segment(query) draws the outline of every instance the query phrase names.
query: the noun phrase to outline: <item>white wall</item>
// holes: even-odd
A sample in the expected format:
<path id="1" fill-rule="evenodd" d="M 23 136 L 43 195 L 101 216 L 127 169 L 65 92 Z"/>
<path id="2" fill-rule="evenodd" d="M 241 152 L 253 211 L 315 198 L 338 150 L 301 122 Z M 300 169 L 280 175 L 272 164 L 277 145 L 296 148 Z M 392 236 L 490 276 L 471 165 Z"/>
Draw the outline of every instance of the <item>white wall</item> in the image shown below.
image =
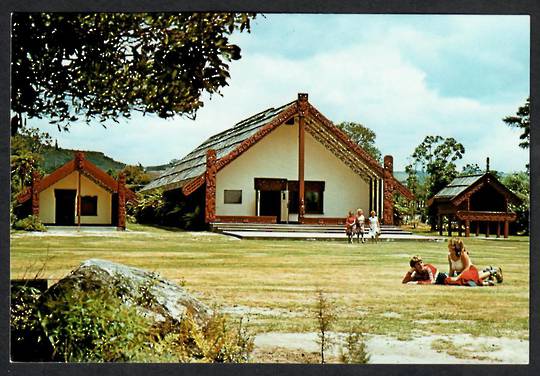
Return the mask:
<path id="1" fill-rule="evenodd" d="M 216 215 L 256 215 L 256 195 L 254 187 L 254 178 L 284 178 L 290 180 L 298 180 L 298 124 L 293 125 L 282 124 L 216 174 Z M 306 132 L 305 137 L 305 159 L 304 180 L 325 181 L 323 215 L 306 215 L 306 217 L 345 217 L 348 211 L 362 208 L 367 212 L 369 203 L 369 184 L 356 174 L 340 160 Z M 242 204 L 224 204 L 224 191 L 230 189 L 242 189 Z"/>
<path id="2" fill-rule="evenodd" d="M 81 216 L 81 224 L 111 224 L 112 220 L 112 195 L 107 191 L 90 180 L 81 174 L 81 196 L 97 196 L 97 216 Z M 78 189 L 78 172 L 76 171 L 40 192 L 39 205 L 40 203 L 40 220 L 44 223 L 55 223 L 55 208 L 56 206 L 54 189 Z M 75 207 L 75 223 L 77 223 L 76 212 L 76 204 Z"/>

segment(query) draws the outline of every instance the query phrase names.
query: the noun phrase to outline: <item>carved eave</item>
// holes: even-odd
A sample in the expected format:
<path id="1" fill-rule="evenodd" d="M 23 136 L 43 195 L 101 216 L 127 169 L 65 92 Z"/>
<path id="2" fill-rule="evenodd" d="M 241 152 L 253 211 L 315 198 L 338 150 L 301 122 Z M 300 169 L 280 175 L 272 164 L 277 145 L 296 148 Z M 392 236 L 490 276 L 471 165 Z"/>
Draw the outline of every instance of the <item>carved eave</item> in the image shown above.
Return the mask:
<path id="1" fill-rule="evenodd" d="M 271 121 L 263 127 L 256 133 L 243 141 L 234 149 L 226 155 L 219 159 L 215 162 L 216 172 L 220 171 L 222 169 L 245 152 L 259 141 L 273 130 L 293 117 L 297 114 L 297 109 L 295 105 L 291 105 L 285 109 L 280 113 Z M 194 192 L 205 183 L 205 173 L 203 173 L 186 184 L 182 187 L 182 191 L 185 196 L 188 196 Z"/>
<path id="2" fill-rule="evenodd" d="M 471 196 L 483 188 L 488 185 L 494 188 L 498 192 L 506 198 L 510 203 L 517 204 L 521 204 L 521 199 L 499 182 L 495 177 L 488 173 L 480 180 L 466 189 L 466 190 L 459 195 L 449 201 L 455 206 L 459 206 L 463 202 L 471 198 Z"/>
<path id="3" fill-rule="evenodd" d="M 394 187 L 397 192 L 402 195 L 407 199 L 410 200 L 414 200 L 415 198 L 414 194 L 406 187 L 400 182 L 393 177 L 393 181 Z"/>
<path id="4" fill-rule="evenodd" d="M 384 171 L 382 166 L 368 153 L 350 139 L 342 130 L 337 127 L 314 107 L 310 103 L 309 108 L 309 116 L 306 122 L 306 131 L 322 144 L 357 174 L 367 181 L 371 178 L 383 178 Z"/>
<path id="5" fill-rule="evenodd" d="M 36 193 L 42 192 L 43 191 L 57 182 L 65 178 L 73 172 L 78 171 L 93 182 L 110 193 L 116 193 L 118 189 L 118 184 L 116 180 L 93 164 L 84 158 L 82 153 L 78 152 L 75 159 L 69 161 L 42 179 L 39 184 L 39 188 Z M 17 198 L 19 204 L 31 199 L 30 188 L 26 188 Z M 129 201 L 135 200 L 136 197 L 134 192 L 127 188 L 125 189 L 126 199 Z"/>

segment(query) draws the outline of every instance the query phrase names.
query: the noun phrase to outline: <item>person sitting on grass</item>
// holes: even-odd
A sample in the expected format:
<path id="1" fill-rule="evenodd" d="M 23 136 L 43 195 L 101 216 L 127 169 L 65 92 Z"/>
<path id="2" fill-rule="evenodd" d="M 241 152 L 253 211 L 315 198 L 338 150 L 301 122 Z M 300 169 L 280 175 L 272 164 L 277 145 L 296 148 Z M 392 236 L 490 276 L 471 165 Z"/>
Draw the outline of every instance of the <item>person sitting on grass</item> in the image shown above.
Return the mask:
<path id="1" fill-rule="evenodd" d="M 422 258 L 419 256 L 412 256 L 409 263 L 411 268 L 405 275 L 402 281 L 403 284 L 444 284 L 445 279 L 447 277 L 445 273 L 439 273 L 436 267 L 431 264 L 424 264 Z"/>
<path id="2" fill-rule="evenodd" d="M 351 243 L 354 235 L 355 229 L 356 218 L 354 215 L 353 211 L 349 211 L 348 215 L 345 222 L 345 232 L 348 238 L 348 242 Z"/>
<path id="3" fill-rule="evenodd" d="M 468 252 L 465 248 L 463 241 L 461 239 L 451 238 L 448 243 L 449 276 L 446 280 L 446 284 L 455 285 L 467 285 L 472 286 L 493 285 L 496 283 L 502 283 L 503 281 L 502 269 L 490 266 L 484 269 L 480 272 L 472 263 Z"/>
<path id="4" fill-rule="evenodd" d="M 376 215 L 376 212 L 372 210 L 370 213 L 369 222 L 369 228 L 370 226 L 369 233 L 370 237 L 376 242 L 378 241 L 380 234 L 380 226 L 378 218 Z"/>
<path id="5" fill-rule="evenodd" d="M 357 236 L 357 240 L 359 244 L 360 242 L 360 237 L 362 238 L 361 242 L 363 243 L 365 242 L 364 235 L 365 218 L 363 214 L 363 210 L 359 208 L 357 211 L 355 225 L 355 232 Z"/>

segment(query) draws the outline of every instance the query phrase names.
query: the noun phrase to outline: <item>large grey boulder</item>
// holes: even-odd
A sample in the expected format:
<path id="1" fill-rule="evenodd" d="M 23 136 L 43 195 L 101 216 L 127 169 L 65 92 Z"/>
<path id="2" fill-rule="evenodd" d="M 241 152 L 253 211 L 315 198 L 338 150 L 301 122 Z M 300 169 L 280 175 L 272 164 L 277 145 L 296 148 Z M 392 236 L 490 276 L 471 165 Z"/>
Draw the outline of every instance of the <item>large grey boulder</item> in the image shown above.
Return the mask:
<path id="1" fill-rule="evenodd" d="M 195 321 L 202 322 L 209 317 L 210 310 L 207 306 L 192 296 L 181 286 L 163 279 L 155 273 L 100 259 L 91 259 L 84 262 L 67 276 L 50 287 L 44 294 L 43 298 L 70 293 L 75 289 L 83 292 L 88 290 L 109 289 L 111 293 L 117 295 L 125 304 L 136 307 L 141 314 L 157 323 L 171 320 L 180 322 L 187 312 L 191 313 Z"/>

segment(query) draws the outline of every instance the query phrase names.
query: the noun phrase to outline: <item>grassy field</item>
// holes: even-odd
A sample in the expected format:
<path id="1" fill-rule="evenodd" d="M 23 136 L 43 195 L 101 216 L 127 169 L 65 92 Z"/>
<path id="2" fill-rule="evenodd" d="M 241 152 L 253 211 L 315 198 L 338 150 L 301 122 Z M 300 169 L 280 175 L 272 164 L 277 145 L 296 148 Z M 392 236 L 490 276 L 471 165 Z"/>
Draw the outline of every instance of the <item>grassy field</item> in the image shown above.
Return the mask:
<path id="1" fill-rule="evenodd" d="M 80 233 L 76 236 L 45 235 L 11 234 L 11 278 L 33 277 L 43 266 L 42 277 L 54 280 L 61 278 L 87 258 L 101 258 L 156 272 L 179 283 L 184 282 L 187 289 L 208 305 L 216 305 L 229 310 L 249 314 L 251 329 L 255 332 L 313 332 L 316 328 L 313 310 L 317 288 L 322 289 L 334 305 L 339 318 L 336 329 L 344 331 L 352 320 L 362 319 L 366 331 L 371 334 L 384 334 L 405 340 L 420 334 L 451 334 L 466 333 L 476 336 L 489 336 L 528 339 L 529 315 L 529 238 L 517 237 L 506 240 L 465 239 L 473 262 L 480 267 L 491 265 L 502 266 L 504 273 L 504 283 L 493 287 L 470 288 L 466 287 L 401 285 L 401 279 L 407 270 L 410 255 L 419 254 L 426 260 L 447 272 L 446 242 L 382 242 L 378 244 L 348 244 L 344 242 L 286 241 L 255 241 L 239 240 L 215 234 L 172 231 L 131 224 L 130 231 L 101 235 Z"/>

